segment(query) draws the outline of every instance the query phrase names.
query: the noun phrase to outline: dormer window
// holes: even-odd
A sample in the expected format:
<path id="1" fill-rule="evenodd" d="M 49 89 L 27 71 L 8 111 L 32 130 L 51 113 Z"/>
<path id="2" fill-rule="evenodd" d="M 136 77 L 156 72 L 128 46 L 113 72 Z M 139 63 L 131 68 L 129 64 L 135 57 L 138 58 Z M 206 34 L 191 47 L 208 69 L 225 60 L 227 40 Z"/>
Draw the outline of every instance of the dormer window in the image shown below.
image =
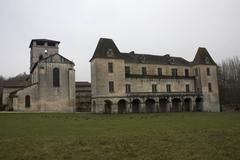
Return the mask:
<path id="1" fill-rule="evenodd" d="M 205 58 L 205 63 L 208 64 L 210 64 L 210 61 L 208 57 Z"/>
<path id="2" fill-rule="evenodd" d="M 137 58 L 140 63 L 144 63 L 145 62 L 145 58 L 142 54 L 141 56 L 138 56 Z"/>
<path id="3" fill-rule="evenodd" d="M 169 64 L 174 64 L 175 62 L 173 58 L 170 58 L 169 60 Z"/>
<path id="4" fill-rule="evenodd" d="M 109 57 L 113 57 L 114 54 L 112 49 L 108 49 L 107 52 L 107 56 Z"/>

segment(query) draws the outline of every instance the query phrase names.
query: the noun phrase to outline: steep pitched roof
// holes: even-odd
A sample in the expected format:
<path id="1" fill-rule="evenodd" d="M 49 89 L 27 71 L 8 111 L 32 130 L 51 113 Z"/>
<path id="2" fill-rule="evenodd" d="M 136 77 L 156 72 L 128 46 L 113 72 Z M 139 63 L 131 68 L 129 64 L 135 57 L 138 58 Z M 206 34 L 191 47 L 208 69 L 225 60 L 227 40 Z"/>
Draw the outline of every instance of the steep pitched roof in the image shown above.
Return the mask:
<path id="1" fill-rule="evenodd" d="M 32 39 L 30 43 L 29 48 L 31 48 L 33 44 L 33 42 L 42 43 L 44 44 L 46 42 L 49 44 L 55 44 L 55 43 L 59 44 L 61 42 L 59 41 L 47 39 Z"/>
<path id="2" fill-rule="evenodd" d="M 144 54 L 137 54 L 133 52 L 127 53 L 121 53 L 117 47 L 112 39 L 102 38 L 101 37 L 98 43 L 93 56 L 90 61 L 95 58 L 107 58 L 122 59 L 129 63 L 136 63 L 155 64 L 163 64 L 183 65 L 191 65 L 191 63 L 184 59 L 180 57 L 171 57 L 168 55 L 163 56 Z M 110 48 L 111 51 L 112 49 L 113 54 L 112 56 L 108 53 Z"/>
<path id="3" fill-rule="evenodd" d="M 199 47 L 197 52 L 193 61 L 193 64 L 205 64 L 212 65 L 216 65 L 216 64 L 208 52 L 206 48 L 200 47 Z"/>
<path id="4" fill-rule="evenodd" d="M 93 55 L 93 56 L 90 61 L 94 59 L 95 58 L 120 58 L 119 55 L 120 51 L 119 50 L 112 39 L 104 38 L 100 38 L 100 40 L 98 42 L 97 46 Z"/>

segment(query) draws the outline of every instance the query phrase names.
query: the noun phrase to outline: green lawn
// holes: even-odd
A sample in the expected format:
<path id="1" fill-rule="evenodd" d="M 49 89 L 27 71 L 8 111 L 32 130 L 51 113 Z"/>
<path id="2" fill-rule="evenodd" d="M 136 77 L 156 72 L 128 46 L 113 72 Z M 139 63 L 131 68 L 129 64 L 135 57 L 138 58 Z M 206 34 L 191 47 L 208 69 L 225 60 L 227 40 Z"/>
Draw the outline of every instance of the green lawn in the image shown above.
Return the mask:
<path id="1" fill-rule="evenodd" d="M 37 160 L 52 159 L 56 160 L 69 159 L 80 160 L 78 159 L 106 160 L 110 159 L 123 160 L 129 159 L 146 160 L 156 160 L 161 159 L 165 160 L 172 159 L 170 160 L 180 159 L 184 160 L 189 159 L 202 159 L 221 160 L 236 159 L 240 160 L 240 113 L 175 113 L 141 114 L 112 115 L 77 113 L 0 113 L 0 160 L 6 160 L 10 159 L 19 160 Z"/>

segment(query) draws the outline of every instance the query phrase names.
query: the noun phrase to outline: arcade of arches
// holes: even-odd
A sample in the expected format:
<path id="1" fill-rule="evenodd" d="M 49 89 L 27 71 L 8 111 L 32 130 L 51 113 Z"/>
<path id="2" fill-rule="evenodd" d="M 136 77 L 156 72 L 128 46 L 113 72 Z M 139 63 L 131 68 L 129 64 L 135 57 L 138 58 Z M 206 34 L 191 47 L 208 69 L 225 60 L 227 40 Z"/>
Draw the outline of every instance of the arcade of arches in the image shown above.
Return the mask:
<path id="1" fill-rule="evenodd" d="M 117 113 L 121 114 L 126 113 L 134 113 L 145 112 L 149 113 L 158 112 L 185 112 L 202 111 L 203 101 L 204 100 L 200 97 L 183 97 L 163 98 L 159 98 L 153 97 L 155 98 L 138 98 L 120 99 L 114 103 L 114 102 L 110 100 L 106 100 L 104 101 L 103 110 L 104 113 Z M 93 112 L 96 112 L 96 103 L 97 102 L 93 101 Z"/>

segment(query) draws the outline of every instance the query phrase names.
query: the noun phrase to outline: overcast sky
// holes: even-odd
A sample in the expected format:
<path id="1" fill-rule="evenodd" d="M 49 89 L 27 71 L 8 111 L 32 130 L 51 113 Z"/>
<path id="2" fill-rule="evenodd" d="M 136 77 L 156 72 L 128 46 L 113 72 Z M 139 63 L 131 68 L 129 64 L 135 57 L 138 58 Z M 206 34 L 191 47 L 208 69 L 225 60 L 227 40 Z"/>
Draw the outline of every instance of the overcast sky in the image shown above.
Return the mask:
<path id="1" fill-rule="evenodd" d="M 172 56 L 180 56 L 192 62 L 198 47 L 206 47 L 211 55 L 217 63 L 221 62 L 225 58 L 240 54 L 240 0 L 0 0 L 0 74 L 6 77 L 13 76 L 24 72 L 29 73 L 30 59 L 30 53 L 29 44 L 31 39 L 44 38 L 61 41 L 60 48 L 60 54 L 75 62 L 76 76 L 76 80 L 86 81 L 90 81 L 90 65 L 89 61 L 94 51 L 100 37 L 112 38 L 122 52 L 129 52 L 133 50 L 138 53 L 163 55 L 168 53 Z"/>

